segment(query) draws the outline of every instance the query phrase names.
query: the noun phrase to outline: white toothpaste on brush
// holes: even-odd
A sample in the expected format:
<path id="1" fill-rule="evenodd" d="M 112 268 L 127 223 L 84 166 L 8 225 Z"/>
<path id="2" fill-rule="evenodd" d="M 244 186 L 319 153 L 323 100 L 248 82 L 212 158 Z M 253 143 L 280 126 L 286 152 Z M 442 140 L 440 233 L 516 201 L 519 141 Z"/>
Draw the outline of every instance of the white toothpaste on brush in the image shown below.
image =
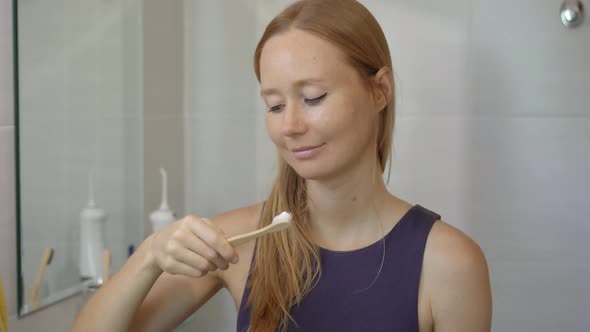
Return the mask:
<path id="1" fill-rule="evenodd" d="M 285 211 L 278 215 L 273 218 L 271 224 L 251 232 L 246 233 L 229 238 L 229 243 L 234 246 L 238 246 L 243 244 L 249 241 L 257 238 L 266 234 L 276 233 L 277 232 L 282 231 L 290 227 L 292 216 L 291 214 Z"/>
<path id="2" fill-rule="evenodd" d="M 289 213 L 285 211 L 283 211 L 283 212 L 273 218 L 272 222 L 273 224 L 277 223 L 286 222 L 290 222 L 292 218 L 292 215 Z"/>

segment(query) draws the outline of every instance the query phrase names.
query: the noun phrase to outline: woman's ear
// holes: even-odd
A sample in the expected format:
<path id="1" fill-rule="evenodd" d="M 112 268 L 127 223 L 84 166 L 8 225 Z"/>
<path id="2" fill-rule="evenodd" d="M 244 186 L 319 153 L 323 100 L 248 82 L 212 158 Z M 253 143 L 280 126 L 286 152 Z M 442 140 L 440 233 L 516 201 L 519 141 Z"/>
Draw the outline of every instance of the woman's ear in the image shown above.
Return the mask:
<path id="1" fill-rule="evenodd" d="M 378 112 L 382 111 L 393 99 L 394 87 L 392 72 L 390 68 L 384 65 L 372 78 L 374 90 L 373 91 L 374 101 L 377 108 Z"/>

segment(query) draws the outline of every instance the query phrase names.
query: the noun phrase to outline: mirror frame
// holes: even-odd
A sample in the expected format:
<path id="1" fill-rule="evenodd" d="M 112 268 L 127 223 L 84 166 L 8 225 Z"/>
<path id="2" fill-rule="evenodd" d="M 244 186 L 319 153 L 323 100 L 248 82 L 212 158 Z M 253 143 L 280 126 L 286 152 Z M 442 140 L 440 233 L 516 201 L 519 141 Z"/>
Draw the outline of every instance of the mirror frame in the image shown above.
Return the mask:
<path id="1" fill-rule="evenodd" d="M 18 0 L 12 0 L 12 25 L 13 31 L 12 35 L 13 41 L 12 45 L 13 49 L 13 67 L 14 115 L 14 132 L 15 137 L 14 141 L 15 177 L 15 207 L 17 270 L 17 316 L 19 319 L 44 309 L 50 306 L 82 293 L 92 292 L 97 286 L 95 280 L 82 281 L 68 288 L 59 291 L 39 300 L 39 306 L 32 307 L 25 302 L 25 290 L 23 289 L 22 250 L 21 201 L 20 180 L 21 176 L 20 171 L 20 124 L 19 120 L 20 100 L 19 73 L 19 57 Z"/>
<path id="2" fill-rule="evenodd" d="M 20 319 L 28 313 L 21 311 L 24 303 L 23 298 L 24 293 L 23 290 L 21 247 L 21 227 L 20 180 L 20 143 L 19 139 L 20 135 L 19 110 L 20 95 L 19 92 L 19 60 L 18 37 L 18 0 L 12 0 L 12 34 L 13 41 L 12 45 L 13 49 L 13 80 L 14 102 L 14 136 L 15 182 L 15 219 L 16 225 L 17 281 L 17 314 Z"/>

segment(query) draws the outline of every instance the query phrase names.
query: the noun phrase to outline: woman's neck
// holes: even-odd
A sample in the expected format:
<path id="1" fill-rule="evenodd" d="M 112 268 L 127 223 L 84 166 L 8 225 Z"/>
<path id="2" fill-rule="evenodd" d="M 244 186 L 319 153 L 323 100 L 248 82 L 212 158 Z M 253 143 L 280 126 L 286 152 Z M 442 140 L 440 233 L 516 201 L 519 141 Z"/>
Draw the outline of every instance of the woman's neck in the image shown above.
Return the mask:
<path id="1" fill-rule="evenodd" d="M 393 198 L 385 186 L 379 166 L 374 164 L 372 165 L 359 165 L 355 170 L 329 180 L 306 180 L 308 200 L 308 205 L 312 236 L 316 244 L 325 247 L 337 248 L 341 250 L 353 249 L 357 246 L 370 243 L 379 238 L 385 225 L 380 221 L 388 214 L 387 207 Z"/>

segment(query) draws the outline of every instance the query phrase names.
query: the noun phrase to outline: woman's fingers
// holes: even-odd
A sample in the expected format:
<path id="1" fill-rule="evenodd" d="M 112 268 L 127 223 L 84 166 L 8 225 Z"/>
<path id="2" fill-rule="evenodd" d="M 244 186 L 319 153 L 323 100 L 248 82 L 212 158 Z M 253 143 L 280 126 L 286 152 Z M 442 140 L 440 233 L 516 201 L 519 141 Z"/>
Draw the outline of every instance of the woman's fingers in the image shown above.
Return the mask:
<path id="1" fill-rule="evenodd" d="M 208 219 L 194 216 L 187 216 L 182 219 L 162 229 L 154 236 L 151 248 L 156 258 L 156 262 L 162 270 L 172 274 L 182 274 L 194 277 L 201 277 L 210 272 L 220 269 L 225 270 L 229 268 L 229 262 L 237 263 L 238 256 L 236 251 L 229 243 L 220 227 Z"/>
<path id="2" fill-rule="evenodd" d="M 182 248 L 175 254 L 175 258 L 177 261 L 203 271 L 211 272 L 217 270 L 218 266 L 214 263 L 202 256 L 186 248 Z"/>
<path id="3" fill-rule="evenodd" d="M 224 237 L 226 236 L 224 231 L 216 224 L 213 222 L 208 218 L 201 218 L 201 221 L 205 223 L 222 234 Z"/>
<path id="4" fill-rule="evenodd" d="M 208 274 L 209 270 L 202 270 L 181 262 L 175 261 L 165 268 L 165 272 L 175 275 L 185 275 L 191 277 L 197 278 L 202 277 Z"/>
<path id="5" fill-rule="evenodd" d="M 191 237 L 181 239 L 182 245 L 186 248 L 191 252 L 199 255 L 208 260 L 218 268 L 222 270 L 226 270 L 229 266 L 229 264 L 216 250 L 209 246 L 202 240 L 198 237 L 191 233 Z"/>
<path id="6" fill-rule="evenodd" d="M 196 235 L 210 247 L 220 254 L 223 259 L 232 263 L 237 263 L 239 259 L 237 252 L 234 247 L 229 244 L 222 231 L 219 230 L 218 227 L 211 222 L 202 218 L 193 218 L 187 220 L 186 225 L 190 230 L 190 231 Z"/>

